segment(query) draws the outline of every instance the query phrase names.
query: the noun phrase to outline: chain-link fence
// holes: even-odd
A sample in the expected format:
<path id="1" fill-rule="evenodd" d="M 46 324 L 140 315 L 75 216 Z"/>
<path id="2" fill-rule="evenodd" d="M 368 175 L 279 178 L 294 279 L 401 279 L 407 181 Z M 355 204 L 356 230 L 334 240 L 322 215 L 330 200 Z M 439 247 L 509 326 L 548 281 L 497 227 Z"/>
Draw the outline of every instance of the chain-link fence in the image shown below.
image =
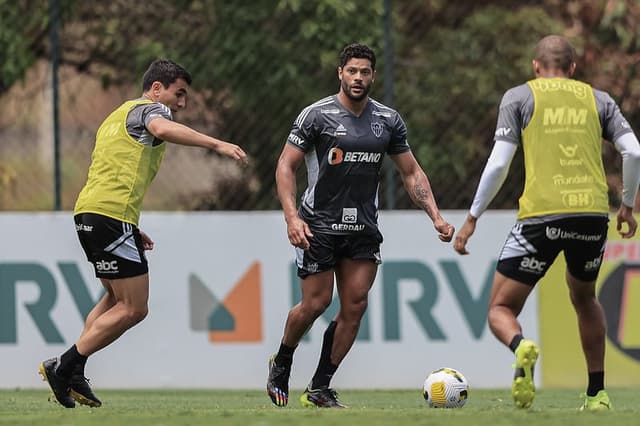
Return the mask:
<path id="1" fill-rule="evenodd" d="M 96 131 L 102 120 L 124 100 L 140 96 L 141 75 L 151 59 L 169 56 L 191 71 L 194 78 L 187 109 L 176 118 L 201 131 L 238 144 L 248 151 L 252 160 L 248 169 L 240 169 L 230 162 L 204 150 L 171 145 L 145 200 L 145 210 L 251 210 L 278 209 L 274 178 L 276 161 L 294 119 L 303 107 L 338 90 L 337 69 L 340 47 L 355 40 L 369 44 L 378 54 L 377 78 L 371 96 L 397 109 L 407 122 L 411 147 L 429 176 L 441 209 L 468 209 L 491 146 L 499 102 L 504 91 L 531 78 L 530 62 L 535 41 L 551 32 L 566 34 L 579 52 L 578 77 L 610 92 L 632 124 L 639 117 L 640 79 L 629 69 L 637 65 L 639 5 L 632 1 L 424 1 L 356 0 L 304 2 L 296 0 L 225 1 L 149 1 L 139 7 L 123 0 L 98 3 L 67 0 L 50 0 L 58 9 L 45 8 L 38 2 L 0 0 L 2 11 L 0 38 L 7 45 L 0 89 L 0 210 L 53 210 L 56 187 L 60 187 L 60 208 L 70 210 L 85 180 Z M 379 202 L 382 208 L 413 208 L 391 163 L 383 167 Z M 510 176 L 491 208 L 514 208 L 523 183 L 521 152 L 512 165 Z M 613 194 L 619 190 L 620 159 L 609 146 L 604 154 Z M 59 122 L 55 123 L 51 57 L 55 48 L 60 57 L 58 96 Z M 59 153 L 60 180 L 56 184 L 54 164 Z M 52 44 L 51 30 L 57 28 L 58 45 Z M 53 129 L 56 123 L 60 131 L 58 147 Z M 304 179 L 299 180 L 299 190 L 304 189 Z"/>

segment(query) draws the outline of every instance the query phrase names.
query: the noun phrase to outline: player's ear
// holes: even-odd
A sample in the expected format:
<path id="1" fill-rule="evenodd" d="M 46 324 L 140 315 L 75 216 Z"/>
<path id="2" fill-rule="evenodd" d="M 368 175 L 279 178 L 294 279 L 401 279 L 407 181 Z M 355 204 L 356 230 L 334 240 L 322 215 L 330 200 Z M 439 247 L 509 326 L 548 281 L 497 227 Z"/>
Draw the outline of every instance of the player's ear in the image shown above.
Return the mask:
<path id="1" fill-rule="evenodd" d="M 532 66 L 534 73 L 536 77 L 539 76 L 540 72 L 540 66 L 539 62 L 534 59 L 533 61 L 532 59 Z"/>
<path id="2" fill-rule="evenodd" d="M 575 62 L 573 62 L 570 67 L 568 75 L 570 76 L 568 77 L 572 77 L 576 69 L 576 65 L 577 66 Z"/>
<path id="3" fill-rule="evenodd" d="M 343 80 L 342 79 L 343 68 L 340 66 L 337 67 L 337 72 L 339 80 Z"/>

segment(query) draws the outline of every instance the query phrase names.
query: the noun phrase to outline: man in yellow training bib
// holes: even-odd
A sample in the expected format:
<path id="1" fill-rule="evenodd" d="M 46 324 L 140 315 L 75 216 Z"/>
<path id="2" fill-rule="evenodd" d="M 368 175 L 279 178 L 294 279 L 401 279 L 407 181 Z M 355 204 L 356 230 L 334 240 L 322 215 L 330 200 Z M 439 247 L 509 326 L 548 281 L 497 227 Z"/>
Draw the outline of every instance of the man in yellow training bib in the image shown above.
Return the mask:
<path id="1" fill-rule="evenodd" d="M 173 121 L 173 114 L 186 107 L 187 92 L 192 79 L 185 69 L 171 60 L 161 59 L 153 62 L 143 76 L 143 93 L 140 98 L 125 102 L 107 117 L 98 130 L 87 182 L 78 197 L 73 213 L 78 237 L 88 259 L 94 265 L 95 273 L 105 288 L 105 293 L 86 318 L 84 328 L 77 342 L 59 357 L 48 359 L 40 364 L 39 371 L 50 386 L 58 402 L 65 407 L 73 408 L 76 402 L 98 408 L 102 403 L 92 391 L 84 374 L 84 367 L 89 356 L 110 344 L 125 332 L 144 319 L 148 310 L 149 279 L 147 262 L 144 251 L 153 249 L 154 243 L 138 226 L 141 205 L 146 191 L 157 172 L 165 152 L 166 142 L 206 148 L 242 163 L 247 162 L 247 156 L 239 146 L 205 135 Z"/>
<path id="2" fill-rule="evenodd" d="M 595 292 L 595 286 L 607 237 L 609 208 L 606 182 L 601 156 L 602 138 L 612 142 L 623 158 L 623 186 L 622 203 L 617 213 L 617 228 L 623 238 L 630 238 L 635 234 L 637 225 L 632 213 L 640 179 L 640 146 L 636 137 L 614 101 L 609 95 L 582 82 L 571 79 L 576 67 L 574 49 L 565 38 L 551 34 L 538 42 L 532 64 L 536 78 L 505 93 L 501 101 L 494 146 L 481 177 L 469 214 L 455 238 L 454 247 L 459 254 L 467 254 L 466 244 L 475 230 L 477 220 L 485 210 L 504 182 L 514 154 L 520 145 L 524 151 L 525 181 L 523 193 L 519 200 L 518 218 L 508 237 L 500 254 L 489 303 L 488 323 L 495 336 L 515 353 L 516 359 L 512 394 L 516 407 L 530 408 L 535 395 L 533 372 L 539 351 L 535 342 L 524 338 L 517 318 L 528 296 L 562 250 L 566 259 L 567 268 L 566 277 L 572 303 L 577 315 L 580 335 L 588 372 L 588 386 L 582 410 L 608 410 L 612 406 L 604 387 L 605 319 Z"/>

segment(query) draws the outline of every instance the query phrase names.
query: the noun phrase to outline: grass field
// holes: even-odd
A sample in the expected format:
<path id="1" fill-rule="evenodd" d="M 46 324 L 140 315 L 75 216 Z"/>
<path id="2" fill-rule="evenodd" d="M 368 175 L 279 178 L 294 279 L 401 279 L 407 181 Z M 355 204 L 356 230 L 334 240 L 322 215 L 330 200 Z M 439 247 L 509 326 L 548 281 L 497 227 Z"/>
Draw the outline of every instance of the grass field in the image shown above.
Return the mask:
<path id="1" fill-rule="evenodd" d="M 299 392 L 292 392 L 289 408 L 275 408 L 263 391 L 177 390 L 146 390 L 126 391 L 106 390 L 99 392 L 104 406 L 96 409 L 80 406 L 74 409 L 66 409 L 47 401 L 49 393 L 45 390 L 22 390 L 0 390 L 0 425 L 67 425 L 71 426 L 98 425 L 158 426 L 169 425 L 239 425 L 317 425 L 364 426 L 383 425 L 398 426 L 411 425 L 484 426 L 518 425 L 607 426 L 625 426 L 638 424 L 640 412 L 640 389 L 608 389 L 614 407 L 614 411 L 603 413 L 579 412 L 576 407 L 580 406 L 579 390 L 539 390 L 531 410 L 517 410 L 512 405 L 509 390 L 471 390 L 468 403 L 461 409 L 433 409 L 426 406 L 419 391 L 342 391 L 341 400 L 352 408 L 346 410 L 302 409 L 297 400 Z"/>

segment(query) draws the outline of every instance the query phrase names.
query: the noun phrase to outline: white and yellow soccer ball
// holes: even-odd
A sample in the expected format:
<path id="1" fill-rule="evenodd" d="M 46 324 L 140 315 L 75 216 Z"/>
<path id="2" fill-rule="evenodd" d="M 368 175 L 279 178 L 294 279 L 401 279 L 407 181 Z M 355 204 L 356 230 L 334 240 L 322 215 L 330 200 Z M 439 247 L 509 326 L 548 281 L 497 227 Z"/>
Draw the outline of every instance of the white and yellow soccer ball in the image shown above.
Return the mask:
<path id="1" fill-rule="evenodd" d="M 443 408 L 459 408 L 465 405 L 468 398 L 469 390 L 469 385 L 467 379 L 458 371 L 452 368 L 442 368 L 432 371 L 426 378 L 423 385 L 423 396 L 430 407 Z"/>

